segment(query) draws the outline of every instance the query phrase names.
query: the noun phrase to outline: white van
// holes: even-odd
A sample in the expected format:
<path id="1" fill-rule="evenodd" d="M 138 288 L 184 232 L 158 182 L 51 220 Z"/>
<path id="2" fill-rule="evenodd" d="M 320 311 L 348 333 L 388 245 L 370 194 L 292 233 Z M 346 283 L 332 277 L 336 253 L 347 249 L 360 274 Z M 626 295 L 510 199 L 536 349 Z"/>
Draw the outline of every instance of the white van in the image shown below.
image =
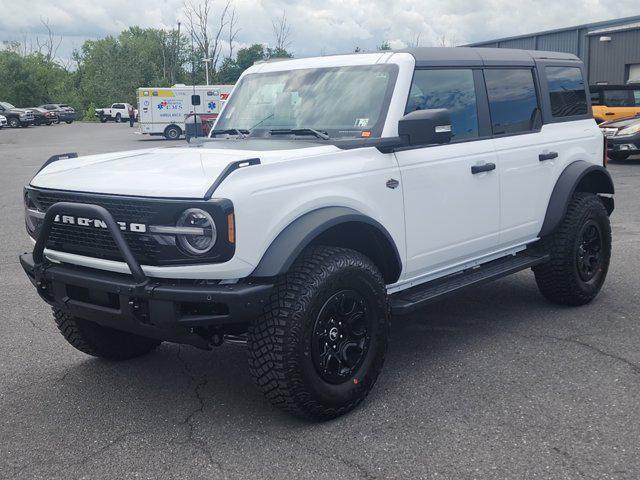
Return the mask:
<path id="1" fill-rule="evenodd" d="M 216 118 L 234 85 L 203 85 L 197 86 L 175 85 L 171 87 L 166 88 L 156 87 L 146 87 L 138 89 L 139 128 L 141 134 L 158 135 L 163 135 L 168 139 L 177 139 L 185 132 L 185 116 L 191 113 L 210 115 L 212 119 Z"/>

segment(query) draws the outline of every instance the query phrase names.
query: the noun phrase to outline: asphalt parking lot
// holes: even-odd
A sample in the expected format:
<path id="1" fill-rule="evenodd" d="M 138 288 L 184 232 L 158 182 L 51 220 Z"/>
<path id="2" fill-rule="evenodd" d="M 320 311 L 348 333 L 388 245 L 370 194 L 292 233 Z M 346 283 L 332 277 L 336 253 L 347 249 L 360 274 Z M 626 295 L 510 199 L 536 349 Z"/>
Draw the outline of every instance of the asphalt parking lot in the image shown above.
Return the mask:
<path id="1" fill-rule="evenodd" d="M 79 124 L 0 131 L 0 207 L 3 215 L 0 233 L 0 301 L 4 312 L 0 324 L 0 478 L 15 479 L 125 478 L 156 479 L 244 478 L 623 479 L 640 478 L 640 274 L 640 159 L 610 164 L 617 190 L 613 224 L 614 252 L 608 279 L 598 299 L 584 308 L 562 308 L 547 303 L 539 294 L 530 271 L 506 278 L 430 306 L 412 317 L 394 321 L 391 347 L 383 373 L 369 399 L 352 414 L 328 423 L 310 425 L 273 409 L 250 383 L 243 347 L 227 345 L 210 352 L 165 343 L 152 355 L 121 364 L 94 359 L 71 348 L 58 333 L 48 308 L 38 297 L 18 265 L 17 255 L 31 248 L 23 224 L 22 187 L 50 155 L 72 151 L 84 154 L 176 144 L 135 135 L 126 124 Z"/>

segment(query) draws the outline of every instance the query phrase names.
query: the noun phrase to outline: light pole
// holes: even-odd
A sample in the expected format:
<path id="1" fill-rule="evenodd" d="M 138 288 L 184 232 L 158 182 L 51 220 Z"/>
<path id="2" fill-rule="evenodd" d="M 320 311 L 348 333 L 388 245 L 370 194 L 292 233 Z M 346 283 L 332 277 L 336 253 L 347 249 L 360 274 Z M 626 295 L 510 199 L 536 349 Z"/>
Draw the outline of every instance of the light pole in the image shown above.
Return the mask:
<path id="1" fill-rule="evenodd" d="M 208 69 L 209 63 L 214 59 L 210 58 L 203 58 L 202 60 L 205 64 L 206 83 L 206 85 L 209 85 L 209 73 Z"/>

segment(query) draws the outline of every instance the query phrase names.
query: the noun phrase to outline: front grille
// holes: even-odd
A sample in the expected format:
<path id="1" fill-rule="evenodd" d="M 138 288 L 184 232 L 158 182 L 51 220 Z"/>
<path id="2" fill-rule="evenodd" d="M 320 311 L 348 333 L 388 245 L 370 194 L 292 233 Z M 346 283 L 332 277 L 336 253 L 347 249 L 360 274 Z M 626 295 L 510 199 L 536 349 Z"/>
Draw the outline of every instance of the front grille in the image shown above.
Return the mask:
<path id="1" fill-rule="evenodd" d="M 86 203 L 99 205 L 107 209 L 117 222 L 150 224 L 157 220 L 162 206 L 156 201 L 147 201 L 140 199 L 118 198 L 95 195 L 82 195 L 48 191 L 38 191 L 32 190 L 30 196 L 39 210 L 45 212 L 53 204 L 59 202 Z M 110 233 L 106 230 L 89 226 L 84 226 L 54 223 L 51 229 L 47 243 L 47 248 L 54 250 L 112 260 L 123 261 L 122 257 Z M 151 235 L 128 232 L 122 232 L 132 252 L 141 263 L 151 265 L 158 265 L 163 246 Z"/>
<path id="2" fill-rule="evenodd" d="M 133 224 L 173 226 L 184 211 L 189 208 L 202 208 L 209 212 L 220 231 L 225 232 L 228 216 L 233 213 L 233 204 L 228 200 L 183 200 L 133 197 L 65 192 L 27 187 L 25 194 L 28 208 L 46 212 L 53 204 L 61 202 L 81 203 L 101 206 L 108 210 L 116 222 L 123 222 L 128 225 Z M 170 235 L 133 232 L 121 231 L 129 248 L 139 263 L 145 265 L 170 265 L 206 262 L 217 263 L 229 260 L 235 252 L 235 242 L 223 236 L 219 236 L 215 246 L 206 256 L 196 257 L 180 250 L 176 245 L 176 238 Z M 85 226 L 72 223 L 53 222 L 47 241 L 46 249 L 117 261 L 124 260 L 108 230 L 92 225 Z"/>

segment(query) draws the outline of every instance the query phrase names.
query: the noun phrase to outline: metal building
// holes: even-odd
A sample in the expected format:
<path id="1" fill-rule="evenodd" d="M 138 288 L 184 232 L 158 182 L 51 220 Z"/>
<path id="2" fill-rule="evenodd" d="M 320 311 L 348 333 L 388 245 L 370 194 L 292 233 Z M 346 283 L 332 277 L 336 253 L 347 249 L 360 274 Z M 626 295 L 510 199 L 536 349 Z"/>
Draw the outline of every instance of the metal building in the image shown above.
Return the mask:
<path id="1" fill-rule="evenodd" d="M 555 51 L 575 54 L 584 61 L 588 72 L 589 84 L 624 84 L 628 82 L 640 82 L 640 16 L 622 18 L 564 28 L 470 44 L 466 46 L 479 47 L 492 47 Z"/>

